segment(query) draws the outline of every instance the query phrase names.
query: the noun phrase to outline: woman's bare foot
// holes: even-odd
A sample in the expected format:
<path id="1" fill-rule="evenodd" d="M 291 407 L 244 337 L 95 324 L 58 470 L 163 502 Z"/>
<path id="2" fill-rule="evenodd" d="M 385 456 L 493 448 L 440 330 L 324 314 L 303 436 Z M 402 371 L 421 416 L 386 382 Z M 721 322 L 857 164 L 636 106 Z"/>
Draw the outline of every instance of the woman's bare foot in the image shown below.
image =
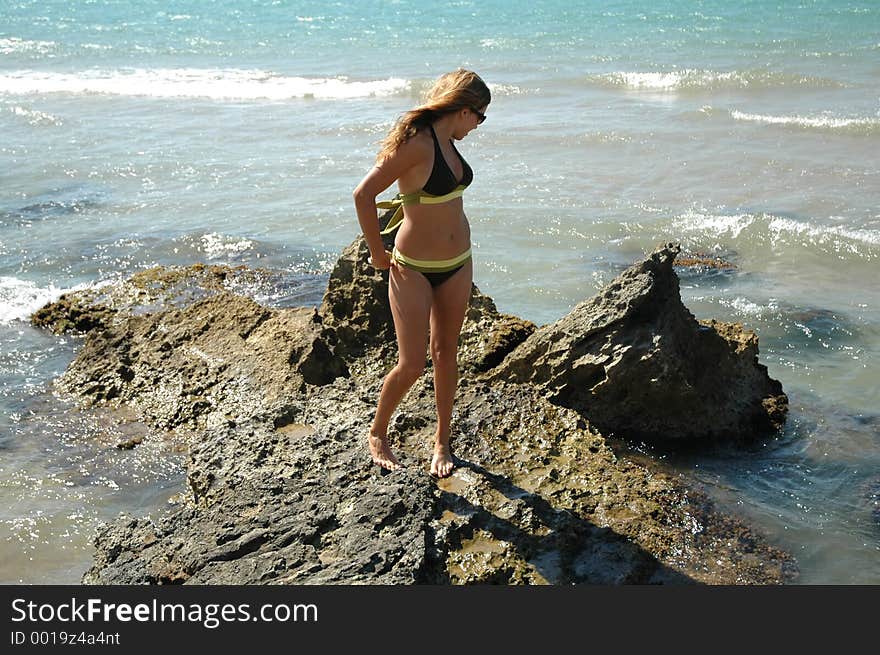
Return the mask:
<path id="1" fill-rule="evenodd" d="M 399 462 L 391 451 L 387 440 L 387 436 L 383 437 L 376 436 L 368 432 L 368 443 L 373 462 L 379 466 L 388 470 L 392 471 L 400 467 Z"/>
<path id="2" fill-rule="evenodd" d="M 454 466 L 450 449 L 448 445 L 435 444 L 434 451 L 431 463 L 431 474 L 441 478 L 449 476 L 453 470 Z"/>

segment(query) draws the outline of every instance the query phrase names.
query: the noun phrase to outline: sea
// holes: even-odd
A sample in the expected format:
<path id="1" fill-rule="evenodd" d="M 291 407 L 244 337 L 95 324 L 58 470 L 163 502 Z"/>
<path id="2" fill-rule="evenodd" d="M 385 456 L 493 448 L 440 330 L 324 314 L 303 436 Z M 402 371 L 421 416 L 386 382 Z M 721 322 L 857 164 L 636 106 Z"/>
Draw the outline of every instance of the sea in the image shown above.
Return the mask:
<path id="1" fill-rule="evenodd" d="M 82 347 L 83 337 L 55 335 L 29 325 L 32 312 L 68 291 L 106 285 L 154 265 L 239 264 L 276 271 L 275 285 L 247 290 L 260 301 L 275 307 L 318 304 L 337 255 L 360 234 L 351 192 L 372 166 L 382 137 L 440 74 L 461 67 L 477 71 L 493 91 L 486 121 L 457 145 L 476 173 L 464 200 L 473 238 L 476 285 L 504 311 L 543 324 L 557 320 L 663 241 L 680 243 L 685 254 L 730 265 L 679 269 L 683 302 L 697 318 L 739 322 L 759 336 L 761 361 L 790 397 L 790 415 L 783 431 L 749 446 L 678 455 L 631 443 L 632 454 L 685 477 L 798 561 L 798 584 L 879 584 L 880 576 L 880 4 L 874 0 L 458 0 L 262 1 L 254 0 L 0 0 L 0 584 L 77 584 L 91 562 L 97 527 L 122 513 L 155 517 L 182 491 L 186 456 L 166 438 L 147 439 L 133 450 L 116 448 L 128 429 L 57 394 L 52 385 Z"/>

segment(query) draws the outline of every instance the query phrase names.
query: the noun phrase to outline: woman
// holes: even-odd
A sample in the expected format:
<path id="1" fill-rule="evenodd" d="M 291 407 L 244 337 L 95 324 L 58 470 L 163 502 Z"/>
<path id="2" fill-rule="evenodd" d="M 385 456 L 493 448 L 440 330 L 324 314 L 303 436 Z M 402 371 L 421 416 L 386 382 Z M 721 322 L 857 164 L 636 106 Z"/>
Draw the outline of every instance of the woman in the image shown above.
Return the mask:
<path id="1" fill-rule="evenodd" d="M 399 361 L 385 378 L 368 441 L 373 462 L 389 471 L 400 467 L 387 442 L 387 431 L 390 418 L 405 394 L 423 373 L 429 337 L 434 379 L 437 425 L 430 473 L 446 478 L 454 468 L 449 444 L 453 400 L 458 383 L 457 354 L 459 334 L 471 293 L 472 273 L 469 224 L 463 210 L 462 193 L 472 180 L 473 172 L 453 144 L 483 122 L 492 94 L 478 74 L 462 69 L 440 76 L 428 93 L 426 103 L 404 114 L 387 135 L 375 165 L 353 192 L 358 219 L 370 251 L 371 264 L 378 270 L 389 270 L 389 297 L 399 348 Z M 399 228 L 392 253 L 385 250 L 378 225 L 375 199 L 397 180 L 400 193 L 391 204 L 400 210 L 387 231 Z"/>

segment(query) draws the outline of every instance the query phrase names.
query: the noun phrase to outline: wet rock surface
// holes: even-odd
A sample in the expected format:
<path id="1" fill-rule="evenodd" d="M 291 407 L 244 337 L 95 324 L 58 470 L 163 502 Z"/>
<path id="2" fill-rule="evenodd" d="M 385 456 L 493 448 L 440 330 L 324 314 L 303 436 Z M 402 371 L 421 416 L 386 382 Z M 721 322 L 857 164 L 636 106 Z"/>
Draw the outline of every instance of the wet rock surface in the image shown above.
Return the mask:
<path id="1" fill-rule="evenodd" d="M 793 557 L 771 546 L 737 519 L 717 512 L 709 500 L 679 478 L 614 455 L 582 397 L 599 355 L 616 352 L 584 349 L 610 314 L 590 317 L 582 305 L 558 323 L 543 328 L 497 311 L 493 301 L 474 288 L 459 347 L 461 376 L 453 420 L 452 447 L 458 465 L 451 477 L 438 481 L 427 474 L 435 420 L 431 366 L 399 406 L 388 435 L 404 468 L 387 474 L 371 464 L 365 441 L 384 374 L 397 358 L 384 275 L 366 264 L 367 251 L 360 238 L 341 254 L 320 308 L 270 308 L 204 280 L 198 267 L 153 272 L 201 290 L 182 299 L 148 298 L 136 304 L 74 294 L 39 313 L 43 325 L 85 326 L 86 343 L 56 386 L 92 407 L 133 409 L 144 423 L 183 434 L 188 442 L 187 493 L 158 518 L 120 517 L 97 534 L 95 562 L 82 582 L 106 584 L 428 583 L 449 584 L 494 583 L 782 583 L 797 576 Z M 675 276 L 650 275 L 673 252 L 667 247 L 641 263 L 643 274 L 620 277 L 609 287 L 627 301 L 595 300 L 594 307 L 621 305 L 645 324 L 640 339 L 655 329 L 660 337 L 649 349 L 656 362 L 660 351 L 673 348 L 666 361 L 689 354 L 663 331 L 687 318 L 656 317 L 678 297 Z M 716 323 L 712 354 L 730 359 L 728 384 L 765 398 L 767 383 L 754 393 L 757 339 Z M 610 388 L 594 406 L 600 423 L 620 431 L 612 401 L 634 403 Z M 644 376 L 639 359 L 622 354 L 607 377 L 633 380 Z M 698 438 L 715 439 L 735 426 L 754 425 L 752 400 L 725 406 L 746 416 Z M 541 348 L 551 328 L 571 339 L 567 349 L 582 353 L 566 364 L 557 347 Z M 673 412 L 666 412 L 650 425 L 668 426 Z M 208 279 L 232 274 L 217 268 Z M 709 406 L 718 399 L 703 395 L 700 401 Z M 690 406 L 690 416 L 711 412 Z M 634 338 L 623 346 L 638 351 Z M 673 370 L 662 379 L 674 384 Z"/>

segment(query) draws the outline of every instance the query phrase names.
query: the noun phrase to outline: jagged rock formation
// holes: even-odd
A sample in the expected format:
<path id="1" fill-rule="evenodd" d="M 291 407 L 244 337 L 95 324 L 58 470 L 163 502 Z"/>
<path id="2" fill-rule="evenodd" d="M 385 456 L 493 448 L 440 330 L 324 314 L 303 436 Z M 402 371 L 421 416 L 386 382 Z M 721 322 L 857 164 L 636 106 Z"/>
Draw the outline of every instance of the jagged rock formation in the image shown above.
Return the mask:
<path id="1" fill-rule="evenodd" d="M 384 278 L 366 264 L 366 248 L 359 238 L 338 260 L 320 308 L 270 309 L 210 281 L 233 273 L 219 269 L 153 270 L 152 277 L 188 281 L 183 300 L 164 286 L 123 285 L 124 292 L 87 293 L 64 298 L 38 315 L 42 325 L 88 328 L 83 349 L 56 385 L 89 405 L 132 408 L 147 425 L 186 433 L 189 445 L 186 498 L 155 520 L 127 517 L 109 524 L 97 535 L 95 565 L 83 577 L 85 583 L 580 583 L 778 583 L 795 575 L 793 558 L 767 544 L 738 520 L 717 512 L 706 498 L 681 480 L 615 456 L 596 426 L 620 420 L 611 406 L 615 400 L 637 406 L 620 385 L 640 383 L 651 390 L 648 372 L 687 393 L 691 337 L 706 345 L 698 357 L 725 359 L 728 387 L 755 385 L 757 342 L 728 326 L 694 328 L 675 306 L 677 287 L 668 247 L 652 255 L 560 322 L 543 328 L 498 312 L 493 302 L 474 288 L 461 339 L 461 378 L 451 441 L 458 462 L 453 477 L 438 482 L 427 475 L 434 421 L 431 367 L 401 404 L 389 434 L 405 468 L 383 475 L 370 462 L 364 442 L 383 376 L 396 354 Z M 722 410 L 748 417 L 728 420 L 709 437 L 725 436 L 732 426 L 753 425 L 751 401 L 727 401 Z M 710 415 L 714 397 L 689 394 L 690 416 Z M 641 426 L 669 426 L 675 414 L 662 408 L 653 423 L 646 416 Z M 659 390 L 643 402 L 673 402 Z M 607 367 L 603 390 L 597 366 Z"/>
<path id="2" fill-rule="evenodd" d="M 758 362 L 758 337 L 738 324 L 696 320 L 682 303 L 673 263 L 680 249 L 668 243 L 623 273 L 592 298 L 577 305 L 568 315 L 532 334 L 492 372 L 490 379 L 534 384 L 554 403 L 576 409 L 603 433 L 650 442 L 735 440 L 752 441 L 778 429 L 784 423 L 788 402 L 780 383 L 768 376 L 766 367 Z"/>

